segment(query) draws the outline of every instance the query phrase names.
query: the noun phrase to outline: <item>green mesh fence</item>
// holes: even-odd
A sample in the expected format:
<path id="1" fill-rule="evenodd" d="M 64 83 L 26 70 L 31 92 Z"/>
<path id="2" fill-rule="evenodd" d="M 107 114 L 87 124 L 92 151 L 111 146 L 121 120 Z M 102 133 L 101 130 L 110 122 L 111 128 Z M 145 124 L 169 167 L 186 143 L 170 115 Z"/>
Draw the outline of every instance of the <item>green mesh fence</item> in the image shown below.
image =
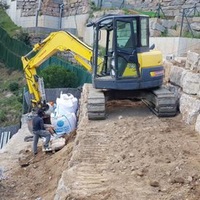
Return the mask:
<path id="1" fill-rule="evenodd" d="M 21 70 L 23 69 L 21 60 L 21 56 L 24 55 L 31 50 L 31 48 L 24 44 L 24 43 L 12 38 L 7 34 L 5 30 L 0 27 L 0 61 L 6 65 L 9 68 Z"/>
<path id="2" fill-rule="evenodd" d="M 21 60 L 21 56 L 23 56 L 27 54 L 27 53 L 31 51 L 31 47 L 30 47 L 26 45 L 22 42 L 12 38 L 7 34 L 5 30 L 0 27 L 0 61 L 6 65 L 6 67 L 11 68 L 15 70 L 23 70 L 23 68 Z M 73 65 L 63 60 L 56 57 L 51 57 L 41 65 L 39 69 L 44 69 L 42 68 L 47 67 L 50 65 L 56 65 L 63 66 L 72 71 L 78 76 L 79 84 L 79 85 L 83 85 L 85 83 L 91 83 L 91 74 L 79 66 Z"/>

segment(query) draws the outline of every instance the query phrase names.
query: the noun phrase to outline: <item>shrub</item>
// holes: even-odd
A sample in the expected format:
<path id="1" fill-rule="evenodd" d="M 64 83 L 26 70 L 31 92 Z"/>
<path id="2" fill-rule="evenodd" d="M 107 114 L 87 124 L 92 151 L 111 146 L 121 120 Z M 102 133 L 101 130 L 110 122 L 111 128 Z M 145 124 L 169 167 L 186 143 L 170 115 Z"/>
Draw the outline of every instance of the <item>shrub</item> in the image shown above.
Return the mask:
<path id="1" fill-rule="evenodd" d="M 0 111 L 0 122 L 4 122 L 6 120 L 6 116 L 4 112 L 1 110 Z"/>
<path id="2" fill-rule="evenodd" d="M 14 38 L 15 38 L 23 42 L 27 45 L 31 45 L 31 38 L 29 34 L 25 32 L 24 33 L 21 29 L 20 31 L 17 31 L 14 36 Z"/>
<path id="3" fill-rule="evenodd" d="M 39 75 L 44 78 L 44 84 L 46 88 L 74 88 L 78 87 L 78 79 L 77 75 L 73 72 L 72 72 L 65 68 L 60 66 L 50 66 L 42 70 L 41 71 Z"/>
<path id="4" fill-rule="evenodd" d="M 13 82 L 9 84 L 9 90 L 13 92 L 13 91 L 17 91 L 19 88 L 19 84 L 15 82 Z"/>

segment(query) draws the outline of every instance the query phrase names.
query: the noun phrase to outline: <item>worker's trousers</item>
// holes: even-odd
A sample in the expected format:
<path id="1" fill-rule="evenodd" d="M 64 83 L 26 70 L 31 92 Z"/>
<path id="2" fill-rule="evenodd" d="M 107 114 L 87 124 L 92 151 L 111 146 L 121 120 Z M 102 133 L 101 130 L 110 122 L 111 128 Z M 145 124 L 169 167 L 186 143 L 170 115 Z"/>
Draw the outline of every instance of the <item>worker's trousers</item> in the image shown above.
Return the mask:
<path id="1" fill-rule="evenodd" d="M 37 131 L 33 131 L 33 136 L 34 134 L 33 141 L 33 153 L 36 154 L 37 152 L 37 147 L 39 138 L 43 138 L 43 137 L 45 138 L 44 147 L 44 148 L 48 147 L 51 135 L 49 132 L 49 131 L 44 130 L 41 130 Z"/>

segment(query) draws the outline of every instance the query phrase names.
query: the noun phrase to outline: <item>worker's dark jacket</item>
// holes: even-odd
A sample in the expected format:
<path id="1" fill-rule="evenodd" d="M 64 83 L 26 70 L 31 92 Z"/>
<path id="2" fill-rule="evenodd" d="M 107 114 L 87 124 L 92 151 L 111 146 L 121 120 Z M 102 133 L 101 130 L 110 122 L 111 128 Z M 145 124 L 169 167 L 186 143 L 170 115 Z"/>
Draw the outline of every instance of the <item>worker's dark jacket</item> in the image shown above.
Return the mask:
<path id="1" fill-rule="evenodd" d="M 39 116 L 35 116 L 37 117 L 34 117 L 32 123 L 33 127 L 33 131 L 45 130 L 44 125 L 43 119 Z"/>

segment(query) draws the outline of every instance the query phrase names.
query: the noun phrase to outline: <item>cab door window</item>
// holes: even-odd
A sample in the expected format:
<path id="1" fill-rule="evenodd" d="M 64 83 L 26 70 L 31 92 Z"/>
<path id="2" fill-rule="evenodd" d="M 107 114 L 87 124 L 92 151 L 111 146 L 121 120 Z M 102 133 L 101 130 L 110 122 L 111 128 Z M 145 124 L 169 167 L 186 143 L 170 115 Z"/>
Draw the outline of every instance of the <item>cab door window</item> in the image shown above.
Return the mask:
<path id="1" fill-rule="evenodd" d="M 130 21 L 117 21 L 117 29 L 116 33 L 117 41 L 117 69 L 118 74 L 117 72 L 119 78 L 132 77 L 137 77 L 138 75 L 136 67 L 137 63 L 137 61 L 136 56 L 137 58 L 136 49 L 137 34 L 134 30 L 134 27 L 138 27 L 136 25 L 136 21 L 134 20 Z"/>
<path id="2" fill-rule="evenodd" d="M 148 27 L 148 22 L 147 18 L 142 18 L 141 21 L 141 46 L 143 47 L 148 46 L 148 33 L 149 35 L 148 30 L 149 30 Z"/>

